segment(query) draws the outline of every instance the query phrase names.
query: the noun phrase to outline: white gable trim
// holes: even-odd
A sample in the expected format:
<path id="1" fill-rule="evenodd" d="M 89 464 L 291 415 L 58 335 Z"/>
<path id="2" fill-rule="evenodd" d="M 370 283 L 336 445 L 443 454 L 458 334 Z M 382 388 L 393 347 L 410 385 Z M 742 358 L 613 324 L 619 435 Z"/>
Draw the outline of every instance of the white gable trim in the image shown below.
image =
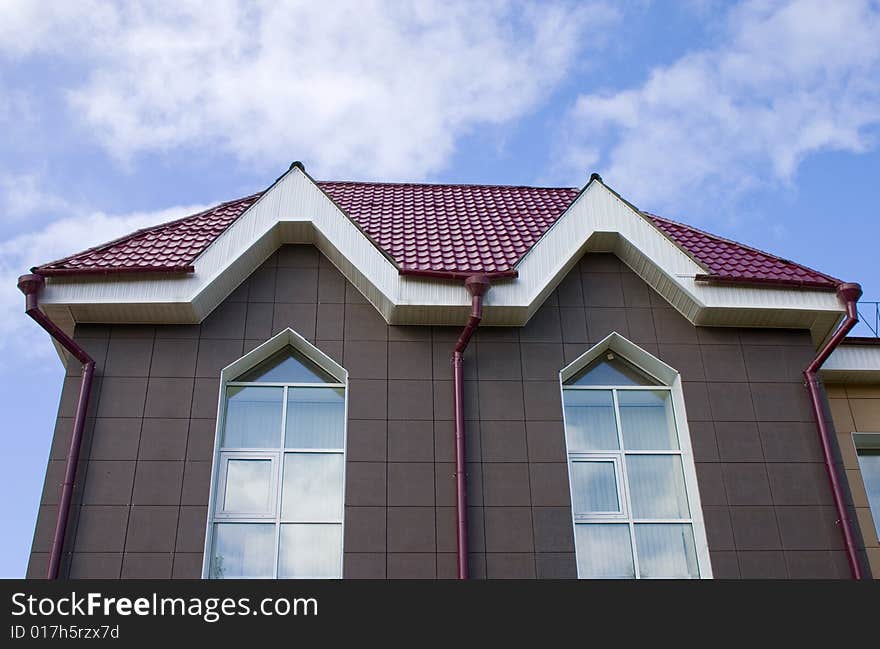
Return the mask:
<path id="1" fill-rule="evenodd" d="M 681 375 L 678 371 L 618 333 L 612 332 L 560 371 L 559 376 L 562 402 L 565 403 L 565 382 L 606 351 L 612 351 L 653 377 L 669 389 L 672 398 L 673 414 L 677 430 L 687 494 L 693 527 L 695 545 L 701 578 L 712 578 L 712 569 L 695 466 L 692 444 L 683 392 Z M 566 453 L 568 457 L 568 434 L 566 430 Z M 572 524 L 576 524 L 573 511 Z M 652 387 L 644 386 L 648 391 Z"/>
<path id="2" fill-rule="evenodd" d="M 343 459 L 347 457 L 348 423 L 348 372 L 331 358 L 291 328 L 286 328 L 271 338 L 221 370 L 221 378 L 218 397 L 218 405 L 212 459 L 211 479 L 210 483 L 202 568 L 202 578 L 209 578 L 215 523 L 224 521 L 216 514 L 216 501 L 220 483 L 221 443 L 227 405 L 227 384 L 287 346 L 291 346 L 326 371 L 344 387 L 343 446 L 341 451 Z M 339 558 L 339 575 L 343 575 L 344 541 Z M 343 472 L 342 493 L 345 494 L 345 485 L 346 475 L 343 460 Z M 344 539 L 345 519 L 340 520 L 342 538 Z M 266 518 L 265 522 L 279 523 L 277 518 Z M 275 451 L 283 457 L 285 449 Z M 280 459 L 275 470 L 281 471 Z M 279 491 L 275 498 L 282 497 Z"/>
<path id="3" fill-rule="evenodd" d="M 202 320 L 283 243 L 313 243 L 364 294 L 390 324 L 460 324 L 466 321 L 470 302 L 462 283 L 400 275 L 394 265 L 298 166 L 294 166 L 205 250 L 194 262 L 195 273 L 180 276 L 130 275 L 47 278 L 41 301 L 48 315 L 67 322 L 197 323 Z M 484 324 L 516 326 L 524 325 L 585 251 L 613 252 L 694 324 L 710 326 L 746 326 L 811 328 L 817 341 L 826 336 L 845 311 L 833 291 L 709 285 L 696 282 L 693 277 L 706 271 L 600 181 L 591 180 L 582 193 L 518 265 L 519 278 L 498 281 L 485 299 Z"/>
<path id="4" fill-rule="evenodd" d="M 607 336 L 569 364 L 560 371 L 560 379 L 563 384 L 580 372 L 597 358 L 608 351 L 614 352 L 645 372 L 662 384 L 671 387 L 679 377 L 679 372 L 615 331 Z"/>
<path id="5" fill-rule="evenodd" d="M 318 348 L 309 342 L 295 331 L 288 327 L 221 370 L 221 382 L 225 383 L 234 380 L 263 361 L 289 346 L 299 352 L 333 377 L 340 383 L 346 383 L 348 379 L 348 372 L 340 365 Z"/>

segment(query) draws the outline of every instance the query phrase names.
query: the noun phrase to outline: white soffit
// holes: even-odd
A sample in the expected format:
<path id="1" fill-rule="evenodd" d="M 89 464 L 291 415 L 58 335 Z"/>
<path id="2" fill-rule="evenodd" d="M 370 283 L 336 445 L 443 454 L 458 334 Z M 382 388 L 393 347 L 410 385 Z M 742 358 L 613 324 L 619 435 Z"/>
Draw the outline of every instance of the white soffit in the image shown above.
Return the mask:
<path id="1" fill-rule="evenodd" d="M 869 344 L 841 344 L 831 355 L 820 370 L 823 381 L 827 383 L 880 383 L 880 344 Z"/>
<path id="2" fill-rule="evenodd" d="M 48 278 L 41 300 L 47 314 L 67 322 L 199 323 L 283 243 L 312 243 L 352 282 L 391 324 L 463 325 L 469 312 L 470 298 L 460 282 L 400 275 L 393 264 L 299 167 L 293 167 L 204 251 L 194 262 L 195 273 L 173 276 L 153 274 Z M 497 281 L 485 299 L 484 325 L 520 326 L 526 323 L 584 252 L 613 252 L 692 323 L 707 326 L 782 327 L 809 328 L 819 341 L 836 325 L 844 311 L 834 292 L 795 288 L 791 289 L 714 285 L 694 281 L 694 276 L 706 271 L 603 183 L 592 179 L 583 192 L 518 264 L 519 278 Z"/>

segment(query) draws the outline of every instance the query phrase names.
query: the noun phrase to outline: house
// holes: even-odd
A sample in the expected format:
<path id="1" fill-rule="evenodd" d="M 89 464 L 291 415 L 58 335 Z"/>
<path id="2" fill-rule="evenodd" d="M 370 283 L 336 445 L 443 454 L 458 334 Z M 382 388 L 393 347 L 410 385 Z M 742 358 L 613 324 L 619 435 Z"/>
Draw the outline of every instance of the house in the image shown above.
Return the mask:
<path id="1" fill-rule="evenodd" d="M 840 436 L 867 433 L 838 418 L 851 385 L 823 390 L 820 370 L 853 324 L 860 289 L 823 273 L 635 208 L 594 174 L 583 189 L 315 181 L 296 163 L 266 190 L 32 269 L 20 282 L 28 314 L 50 332 L 67 369 L 28 572 L 32 577 L 525 578 L 660 578 L 865 577 L 878 574 L 876 532 L 867 528 L 866 500 L 855 491 L 853 451 L 838 447 Z M 825 416 L 829 395 L 835 422 Z"/>
<path id="2" fill-rule="evenodd" d="M 880 462 L 880 337 L 875 336 L 845 338 L 823 366 L 822 375 L 837 436 L 841 474 L 850 489 L 857 525 L 861 533 L 871 574 L 880 576 Z M 880 305 L 875 304 L 876 314 L 871 333 L 878 333 L 877 323 L 880 315 Z"/>

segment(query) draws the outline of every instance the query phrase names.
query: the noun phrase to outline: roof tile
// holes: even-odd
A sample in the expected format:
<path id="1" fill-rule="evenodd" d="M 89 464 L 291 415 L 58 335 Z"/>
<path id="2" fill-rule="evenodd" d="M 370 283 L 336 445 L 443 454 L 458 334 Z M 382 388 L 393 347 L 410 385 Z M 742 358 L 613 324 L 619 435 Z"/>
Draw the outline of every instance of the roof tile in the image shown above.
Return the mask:
<path id="1" fill-rule="evenodd" d="M 559 218 L 578 195 L 579 189 L 483 185 L 454 185 L 347 182 L 318 182 L 318 186 L 396 263 L 401 272 L 426 271 L 456 273 L 510 271 Z M 188 217 L 153 227 L 33 269 L 45 275 L 124 271 L 165 271 L 186 269 L 212 242 L 263 195 L 259 193 L 222 204 Z M 832 288 L 841 281 L 795 263 L 644 211 L 643 216 L 708 271 L 705 278 L 745 283 L 760 282 L 799 284 Z"/>
<path id="2" fill-rule="evenodd" d="M 741 283 L 768 283 L 795 284 L 833 288 L 842 282 L 838 279 L 793 262 L 750 247 L 644 211 L 644 216 L 686 252 L 709 271 L 708 278 Z"/>

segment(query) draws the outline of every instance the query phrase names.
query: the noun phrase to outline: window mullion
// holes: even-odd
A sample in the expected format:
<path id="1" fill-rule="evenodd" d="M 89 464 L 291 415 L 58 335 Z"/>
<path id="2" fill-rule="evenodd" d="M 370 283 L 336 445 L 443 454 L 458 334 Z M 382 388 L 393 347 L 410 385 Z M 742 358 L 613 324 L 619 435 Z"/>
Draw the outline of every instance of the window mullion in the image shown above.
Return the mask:
<path id="1" fill-rule="evenodd" d="M 288 394 L 289 386 L 284 386 L 283 388 L 282 417 L 280 435 L 280 441 L 279 448 L 284 449 L 285 447 L 285 441 L 287 420 L 288 398 Z"/>
<path id="2" fill-rule="evenodd" d="M 274 572 L 273 578 L 278 580 L 278 572 L 280 560 L 281 512 L 282 488 L 282 483 L 284 472 L 284 465 L 286 458 L 284 451 L 287 420 L 288 394 L 289 386 L 285 385 L 283 388 L 282 417 L 280 429 L 279 458 L 278 469 L 276 473 L 277 479 L 276 483 L 275 536 L 274 558 L 273 565 Z"/>
<path id="3" fill-rule="evenodd" d="M 633 520 L 634 513 L 632 507 L 626 463 L 626 455 L 622 431 L 622 427 L 617 389 L 615 387 L 612 391 L 616 425 L 620 450 L 620 462 L 623 488 L 627 514 L 627 523 L 631 539 L 631 547 L 634 575 L 636 579 L 640 579 L 640 574 L 638 557 Z"/>

